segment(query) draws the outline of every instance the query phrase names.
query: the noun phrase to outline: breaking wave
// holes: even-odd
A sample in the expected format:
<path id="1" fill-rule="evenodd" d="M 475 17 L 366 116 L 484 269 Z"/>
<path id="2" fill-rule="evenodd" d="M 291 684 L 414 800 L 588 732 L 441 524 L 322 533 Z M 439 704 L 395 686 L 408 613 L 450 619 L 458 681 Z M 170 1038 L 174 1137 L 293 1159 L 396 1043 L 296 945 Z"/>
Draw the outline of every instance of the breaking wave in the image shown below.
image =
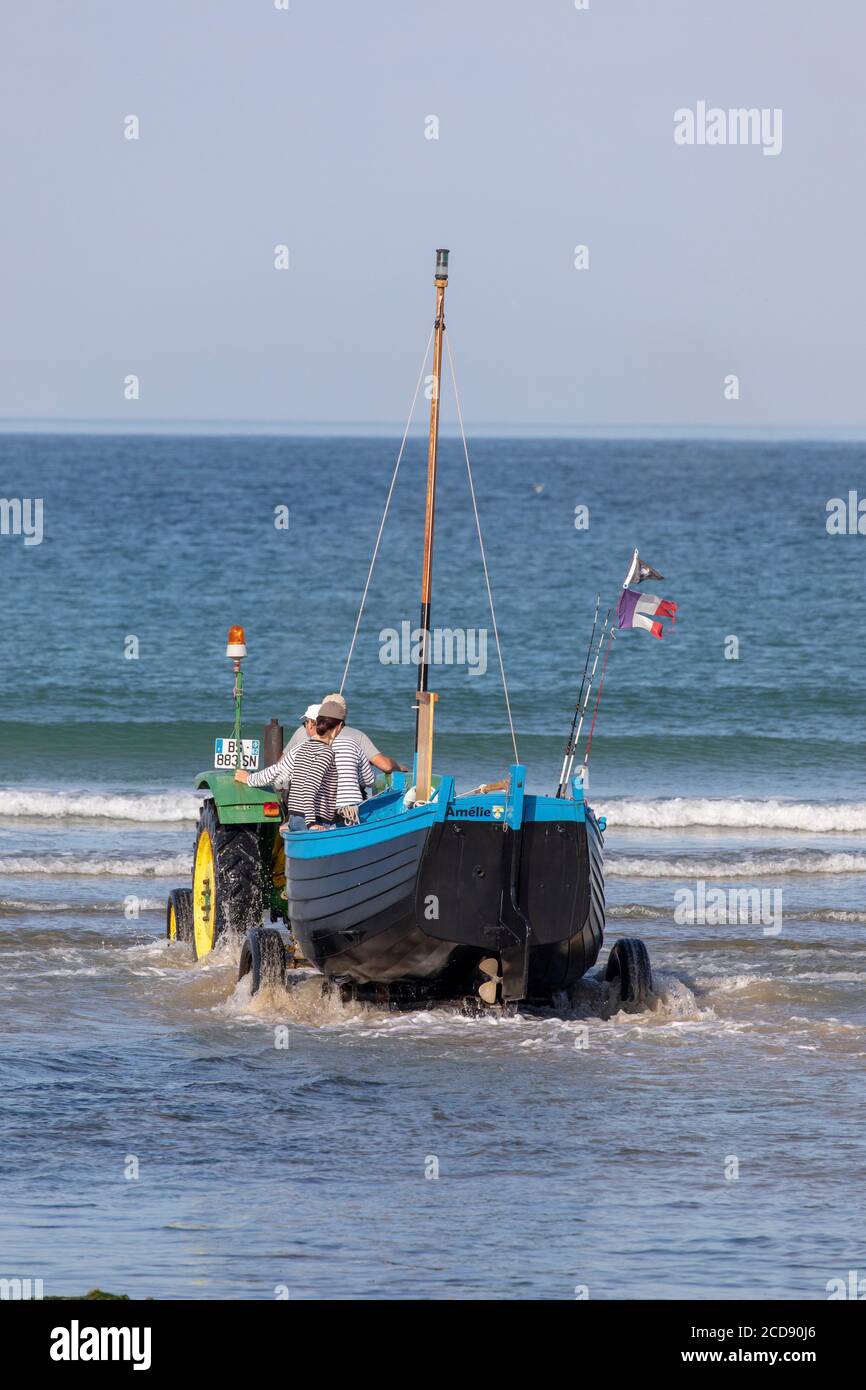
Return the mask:
<path id="1" fill-rule="evenodd" d="M 611 826 L 627 828 L 672 829 L 694 826 L 739 829 L 775 829 L 816 832 L 849 832 L 866 831 L 866 802 L 788 802 L 777 799 L 758 800 L 699 798 L 661 798 L 650 800 L 620 799 L 603 803 L 597 809 L 606 816 Z"/>
<path id="2" fill-rule="evenodd" d="M 774 829 L 813 832 L 866 832 L 866 802 L 837 801 L 824 803 L 788 802 L 778 799 L 754 800 L 715 798 L 663 798 L 647 800 L 624 798 L 602 802 L 597 808 L 613 827 L 641 829 L 677 829 L 696 827 L 739 829 Z M 196 820 L 202 796 L 190 791 L 178 790 L 156 793 L 120 793 L 0 788 L 0 817 L 50 819 L 102 819 L 153 824 Z"/>
<path id="3" fill-rule="evenodd" d="M 106 819 L 148 823 L 161 823 L 193 820 L 197 818 L 201 797 L 191 792 L 178 791 L 165 793 L 119 794 L 87 792 L 57 792 L 42 790 L 20 790 L 0 788 L 0 817 L 18 818 L 22 817 L 56 819 Z"/>
<path id="4" fill-rule="evenodd" d="M 38 856 L 25 855 L 0 858 L 0 872 L 12 875 L 37 874 L 55 876 L 75 875 L 80 876 L 116 875 L 127 878 L 189 876 L 192 868 L 192 854 L 157 857 L 145 855 L 120 858 L 80 854 L 74 857 L 58 855 Z"/>
<path id="5" fill-rule="evenodd" d="M 686 854 L 675 858 L 644 857 L 610 854 L 605 856 L 605 875 L 612 877 L 662 879 L 692 879 L 759 878 L 769 875 L 802 874 L 846 874 L 866 872 L 866 853 L 818 851 L 768 851 L 701 859 Z M 152 854 L 113 856 L 93 852 L 47 855 L 19 854 L 0 858 L 0 872 L 11 875 L 82 876 L 112 875 L 126 878 L 188 876 L 192 868 L 192 853 L 157 855 Z M 616 915 L 643 916 L 647 908 L 634 904 Z"/>
<path id="6" fill-rule="evenodd" d="M 672 859 L 607 855 L 605 859 L 605 875 L 644 878 L 759 878 L 769 875 L 798 874 L 841 874 L 866 872 L 866 854 L 822 851 L 767 851 L 726 858 L 702 859 L 685 856 Z"/>
<path id="7" fill-rule="evenodd" d="M 674 918 L 677 910 L 673 904 L 647 904 L 630 902 L 628 903 L 610 903 L 606 905 L 606 917 L 609 921 L 618 920 L 665 920 Z M 866 910 L 828 907 L 814 908 L 804 908 L 797 910 L 786 910 L 785 917 L 787 921 L 796 920 L 821 923 L 852 924 L 866 923 Z"/>
<path id="8" fill-rule="evenodd" d="M 0 915 L 19 915 L 27 913 L 46 915 L 65 913 L 73 913 L 77 915 L 103 915 L 124 910 L 125 903 L 112 901 L 86 902 L 44 901 L 29 899 L 0 898 Z M 165 899 L 139 898 L 137 904 L 139 912 L 165 911 Z"/>

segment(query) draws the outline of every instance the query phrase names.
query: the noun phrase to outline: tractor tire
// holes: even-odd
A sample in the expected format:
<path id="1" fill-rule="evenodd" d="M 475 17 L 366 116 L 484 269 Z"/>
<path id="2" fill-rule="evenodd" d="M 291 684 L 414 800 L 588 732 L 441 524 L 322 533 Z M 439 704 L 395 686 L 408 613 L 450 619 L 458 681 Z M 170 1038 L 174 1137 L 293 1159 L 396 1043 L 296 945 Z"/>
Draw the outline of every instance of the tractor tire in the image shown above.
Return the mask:
<path id="1" fill-rule="evenodd" d="M 193 897 L 191 888 L 173 889 L 169 894 L 166 906 L 166 936 L 169 941 L 176 941 L 184 943 L 191 943 L 194 935 L 193 922 Z"/>
<path id="2" fill-rule="evenodd" d="M 208 798 L 202 805 L 197 829 L 193 873 L 193 941 L 196 957 L 199 961 L 211 951 L 219 938 L 228 931 L 244 934 L 261 925 L 263 906 L 261 851 L 258 831 L 248 826 L 221 825 L 214 801 Z"/>
<path id="3" fill-rule="evenodd" d="M 639 1008 L 646 1005 L 652 992 L 652 976 L 649 956 L 645 944 L 639 939 L 622 938 L 615 943 L 609 954 L 604 977 L 606 981 L 619 981 L 620 1001 L 624 1006 Z"/>
<path id="4" fill-rule="evenodd" d="M 259 926 L 249 931 L 242 947 L 238 976 L 239 981 L 251 973 L 251 992 L 254 996 L 262 988 L 271 985 L 284 985 L 287 965 L 287 953 L 280 933 L 276 928 Z"/>

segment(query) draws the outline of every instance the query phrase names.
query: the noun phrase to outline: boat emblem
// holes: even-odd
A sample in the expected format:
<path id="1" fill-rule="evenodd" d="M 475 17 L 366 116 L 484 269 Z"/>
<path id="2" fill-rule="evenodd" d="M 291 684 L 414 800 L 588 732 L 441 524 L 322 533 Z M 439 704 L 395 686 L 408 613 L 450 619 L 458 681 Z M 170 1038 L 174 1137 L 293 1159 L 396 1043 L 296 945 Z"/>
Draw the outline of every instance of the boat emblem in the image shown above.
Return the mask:
<path id="1" fill-rule="evenodd" d="M 495 819 L 499 819 L 503 815 L 505 811 L 505 807 L 501 805 L 494 805 L 492 808 L 492 814 Z"/>

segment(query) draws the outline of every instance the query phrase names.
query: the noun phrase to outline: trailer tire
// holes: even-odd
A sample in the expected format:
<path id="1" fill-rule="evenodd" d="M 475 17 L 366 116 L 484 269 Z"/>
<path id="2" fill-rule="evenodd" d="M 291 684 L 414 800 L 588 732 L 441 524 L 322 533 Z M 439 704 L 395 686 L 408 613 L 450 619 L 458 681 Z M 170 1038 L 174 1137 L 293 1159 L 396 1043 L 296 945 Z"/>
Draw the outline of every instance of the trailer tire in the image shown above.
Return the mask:
<path id="1" fill-rule="evenodd" d="M 192 898 L 194 931 L 193 936 L 196 958 L 201 959 L 211 951 L 219 937 L 229 930 L 243 934 L 261 925 L 263 906 L 261 847 L 257 830 L 246 825 L 221 825 L 213 798 L 202 803 L 197 830 L 194 861 Z"/>
<path id="2" fill-rule="evenodd" d="M 287 965 L 286 949 L 280 932 L 275 927 L 255 927 L 246 936 L 241 953 L 237 980 L 242 980 L 247 974 L 251 974 L 251 992 L 254 996 L 261 988 L 276 985 L 284 985 Z"/>
<path id="3" fill-rule="evenodd" d="M 642 940 L 634 938 L 622 938 L 615 943 L 609 954 L 604 977 L 607 982 L 619 981 L 620 1000 L 623 1005 L 638 1007 L 645 1006 L 652 992 L 652 975 L 648 951 Z"/>
<path id="4" fill-rule="evenodd" d="M 166 938 L 170 941 L 176 941 L 184 943 L 191 943 L 193 939 L 193 899 L 192 890 L 187 888 L 178 888 L 170 891 L 166 905 Z"/>

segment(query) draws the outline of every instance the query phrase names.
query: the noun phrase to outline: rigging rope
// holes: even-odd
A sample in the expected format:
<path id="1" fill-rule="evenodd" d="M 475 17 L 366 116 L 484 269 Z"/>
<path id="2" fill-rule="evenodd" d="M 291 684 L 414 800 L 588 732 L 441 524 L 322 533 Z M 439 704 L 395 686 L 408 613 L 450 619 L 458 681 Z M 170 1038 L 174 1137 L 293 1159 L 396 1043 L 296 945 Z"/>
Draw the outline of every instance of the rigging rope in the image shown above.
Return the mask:
<path id="1" fill-rule="evenodd" d="M 345 685 L 376 561 L 382 536 L 408 435 L 435 329 L 435 324 L 428 338 L 406 425 L 395 465 L 368 572 L 339 690 L 342 696 Z"/>
<path id="2" fill-rule="evenodd" d="M 477 503 L 456 379 L 453 357 L 450 346 L 450 340 L 446 329 L 443 334 L 447 350 L 456 407 L 468 477 L 487 591 L 493 629 L 495 638 L 515 763 L 519 763 L 517 744 L 496 616 Z"/>

